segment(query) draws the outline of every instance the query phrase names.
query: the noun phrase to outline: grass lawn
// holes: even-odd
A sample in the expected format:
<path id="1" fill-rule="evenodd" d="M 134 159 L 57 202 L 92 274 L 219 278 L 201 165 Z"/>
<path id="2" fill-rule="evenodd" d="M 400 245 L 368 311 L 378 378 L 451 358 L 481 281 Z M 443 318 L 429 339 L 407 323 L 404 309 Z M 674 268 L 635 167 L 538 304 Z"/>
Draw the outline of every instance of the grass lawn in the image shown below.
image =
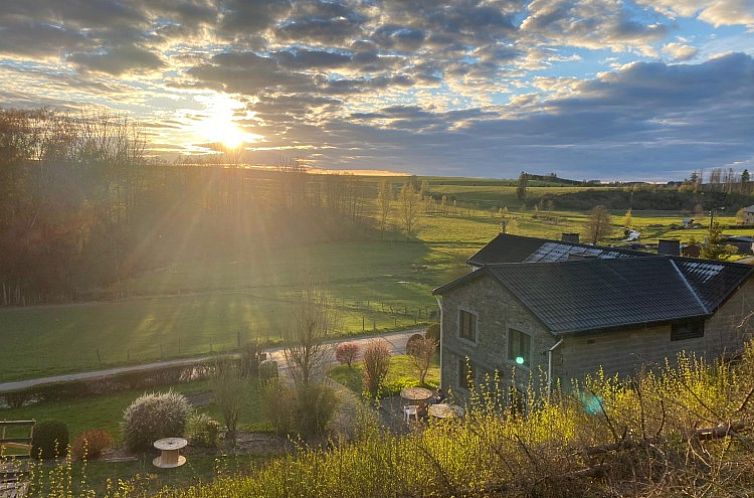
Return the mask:
<path id="1" fill-rule="evenodd" d="M 116 440 L 120 440 L 120 423 L 123 412 L 135 399 L 145 392 L 144 388 L 119 392 L 105 395 L 62 401 L 44 402 L 17 409 L 0 409 L 0 419 L 11 420 L 18 419 L 55 420 L 67 423 L 72 441 L 79 433 L 89 429 L 102 428 L 110 431 Z M 251 381 L 244 392 L 244 402 L 240 418 L 241 428 L 245 430 L 270 430 L 269 424 L 263 420 L 260 399 L 260 389 L 257 383 Z M 189 395 L 208 392 L 210 390 L 208 380 L 174 385 L 174 391 Z M 221 414 L 215 403 L 196 408 L 198 412 L 209 414 L 222 422 Z M 170 387 L 161 387 L 157 391 L 166 391 Z"/>
<path id="2" fill-rule="evenodd" d="M 383 392 L 385 396 L 397 394 L 405 387 L 419 386 L 418 373 L 409 355 L 396 355 L 391 357 L 390 367 Z M 364 390 L 362 380 L 363 364 L 359 362 L 350 367 L 343 365 L 332 368 L 328 373 L 329 377 L 347 387 L 356 393 L 362 394 Z M 426 377 L 425 387 L 436 389 L 439 385 L 440 370 L 438 356 L 436 355 Z"/>

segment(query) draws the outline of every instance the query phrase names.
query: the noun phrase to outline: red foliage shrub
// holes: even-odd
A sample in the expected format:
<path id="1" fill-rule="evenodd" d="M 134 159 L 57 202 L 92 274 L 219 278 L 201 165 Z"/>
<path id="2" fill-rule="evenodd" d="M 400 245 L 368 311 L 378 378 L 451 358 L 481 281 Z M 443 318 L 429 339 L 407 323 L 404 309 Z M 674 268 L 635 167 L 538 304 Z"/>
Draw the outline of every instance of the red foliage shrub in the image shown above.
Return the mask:
<path id="1" fill-rule="evenodd" d="M 337 346 L 335 356 L 337 361 L 341 364 L 347 364 L 350 368 L 352 364 L 359 352 L 359 346 L 354 343 L 342 343 Z"/>
<path id="2" fill-rule="evenodd" d="M 73 458 L 79 460 L 84 458 L 91 459 L 98 458 L 107 449 L 111 448 L 114 442 L 113 438 L 107 430 L 101 429 L 95 429 L 83 432 L 75 439 L 72 445 L 72 454 Z"/>

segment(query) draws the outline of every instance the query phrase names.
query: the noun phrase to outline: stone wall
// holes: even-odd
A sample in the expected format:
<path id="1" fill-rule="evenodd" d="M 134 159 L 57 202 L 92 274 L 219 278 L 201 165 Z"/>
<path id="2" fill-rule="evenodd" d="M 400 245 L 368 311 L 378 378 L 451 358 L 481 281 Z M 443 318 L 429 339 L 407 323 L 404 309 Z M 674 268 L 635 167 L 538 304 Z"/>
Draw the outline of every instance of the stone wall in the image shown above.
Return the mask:
<path id="1" fill-rule="evenodd" d="M 442 361 L 441 380 L 443 388 L 465 395 L 465 390 L 459 386 L 459 360 L 467 357 L 475 369 L 478 383 L 485 379 L 485 373 L 492 374 L 496 369 L 507 387 L 514 381 L 520 387 L 526 387 L 531 373 L 533 381 L 538 382 L 542 376 L 538 374 L 547 370 L 547 357 L 545 351 L 557 341 L 530 312 L 511 294 L 491 277 L 485 275 L 469 283 L 446 292 L 442 299 Z M 531 339 L 529 368 L 520 367 L 508 359 L 508 333 L 511 328 L 529 335 Z M 477 341 L 472 342 L 459 337 L 459 310 L 469 311 L 477 315 Z"/>

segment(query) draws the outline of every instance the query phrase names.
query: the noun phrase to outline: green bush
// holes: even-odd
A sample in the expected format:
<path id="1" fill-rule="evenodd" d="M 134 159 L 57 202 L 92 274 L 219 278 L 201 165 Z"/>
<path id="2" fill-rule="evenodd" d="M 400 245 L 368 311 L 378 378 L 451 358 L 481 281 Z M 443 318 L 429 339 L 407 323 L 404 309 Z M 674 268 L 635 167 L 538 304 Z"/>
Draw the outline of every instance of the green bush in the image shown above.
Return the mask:
<path id="1" fill-rule="evenodd" d="M 152 447 L 154 441 L 167 437 L 179 437 L 183 435 L 188 417 L 191 410 L 189 403 L 183 395 L 170 391 L 165 393 L 157 393 L 145 394 L 135 400 L 124 412 L 122 424 L 123 441 L 126 448 L 132 451 L 146 450 Z"/>
<path id="2" fill-rule="evenodd" d="M 210 448 L 214 448 L 218 446 L 221 429 L 221 425 L 218 421 L 206 414 L 194 414 L 189 419 L 186 426 L 186 436 L 193 445 Z"/>
<path id="3" fill-rule="evenodd" d="M 337 405 L 337 399 L 333 390 L 327 386 L 314 384 L 304 385 L 293 388 L 284 385 L 278 382 L 271 382 L 264 388 L 263 399 L 265 415 L 278 434 L 285 435 L 295 434 L 305 437 L 310 437 L 323 435 Z"/>
<path id="4" fill-rule="evenodd" d="M 45 459 L 49 459 L 66 456 L 68 452 L 69 436 L 69 432 L 65 423 L 51 420 L 37 423 L 34 428 L 32 439 L 32 456 L 36 458 Z"/>

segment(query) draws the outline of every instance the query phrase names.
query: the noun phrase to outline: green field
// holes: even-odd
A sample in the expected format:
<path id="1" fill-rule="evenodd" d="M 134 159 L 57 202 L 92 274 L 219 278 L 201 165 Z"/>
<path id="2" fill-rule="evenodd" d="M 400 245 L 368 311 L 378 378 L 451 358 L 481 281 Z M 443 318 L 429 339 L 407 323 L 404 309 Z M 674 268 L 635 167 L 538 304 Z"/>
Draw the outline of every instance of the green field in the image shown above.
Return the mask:
<path id="1" fill-rule="evenodd" d="M 354 334 L 408 327 L 430 320 L 436 305 L 430 290 L 468 271 L 463 262 L 499 232 L 500 217 L 496 206 L 508 206 L 511 233 L 558 239 L 562 232 L 581 232 L 587 213 L 572 212 L 541 212 L 536 218 L 533 209 L 523 209 L 515 197 L 515 187 L 492 181 L 434 179 L 430 193 L 452 196 L 460 202 L 420 214 L 418 235 L 409 241 L 393 232 L 384 241 L 371 237 L 364 240 L 323 243 L 258 251 L 233 260 L 181 261 L 118 283 L 110 291 L 126 297 L 120 300 L 64 305 L 0 309 L 0 382 L 133 363 L 232 349 L 255 336 L 268 343 L 278 342 L 303 289 L 316 287 L 329 295 L 340 314 L 339 334 Z M 688 213 L 660 211 L 633 212 L 633 227 L 642 232 L 642 242 L 655 242 L 662 237 L 703 240 L 706 229 L 684 230 L 674 229 Z M 529 198 L 536 198 L 546 193 L 571 192 L 591 187 L 529 187 Z M 614 212 L 615 234 L 603 242 L 621 244 L 623 212 Z M 731 234 L 752 235 L 754 230 L 728 230 Z M 734 224 L 734 217 L 719 218 L 720 223 Z"/>

